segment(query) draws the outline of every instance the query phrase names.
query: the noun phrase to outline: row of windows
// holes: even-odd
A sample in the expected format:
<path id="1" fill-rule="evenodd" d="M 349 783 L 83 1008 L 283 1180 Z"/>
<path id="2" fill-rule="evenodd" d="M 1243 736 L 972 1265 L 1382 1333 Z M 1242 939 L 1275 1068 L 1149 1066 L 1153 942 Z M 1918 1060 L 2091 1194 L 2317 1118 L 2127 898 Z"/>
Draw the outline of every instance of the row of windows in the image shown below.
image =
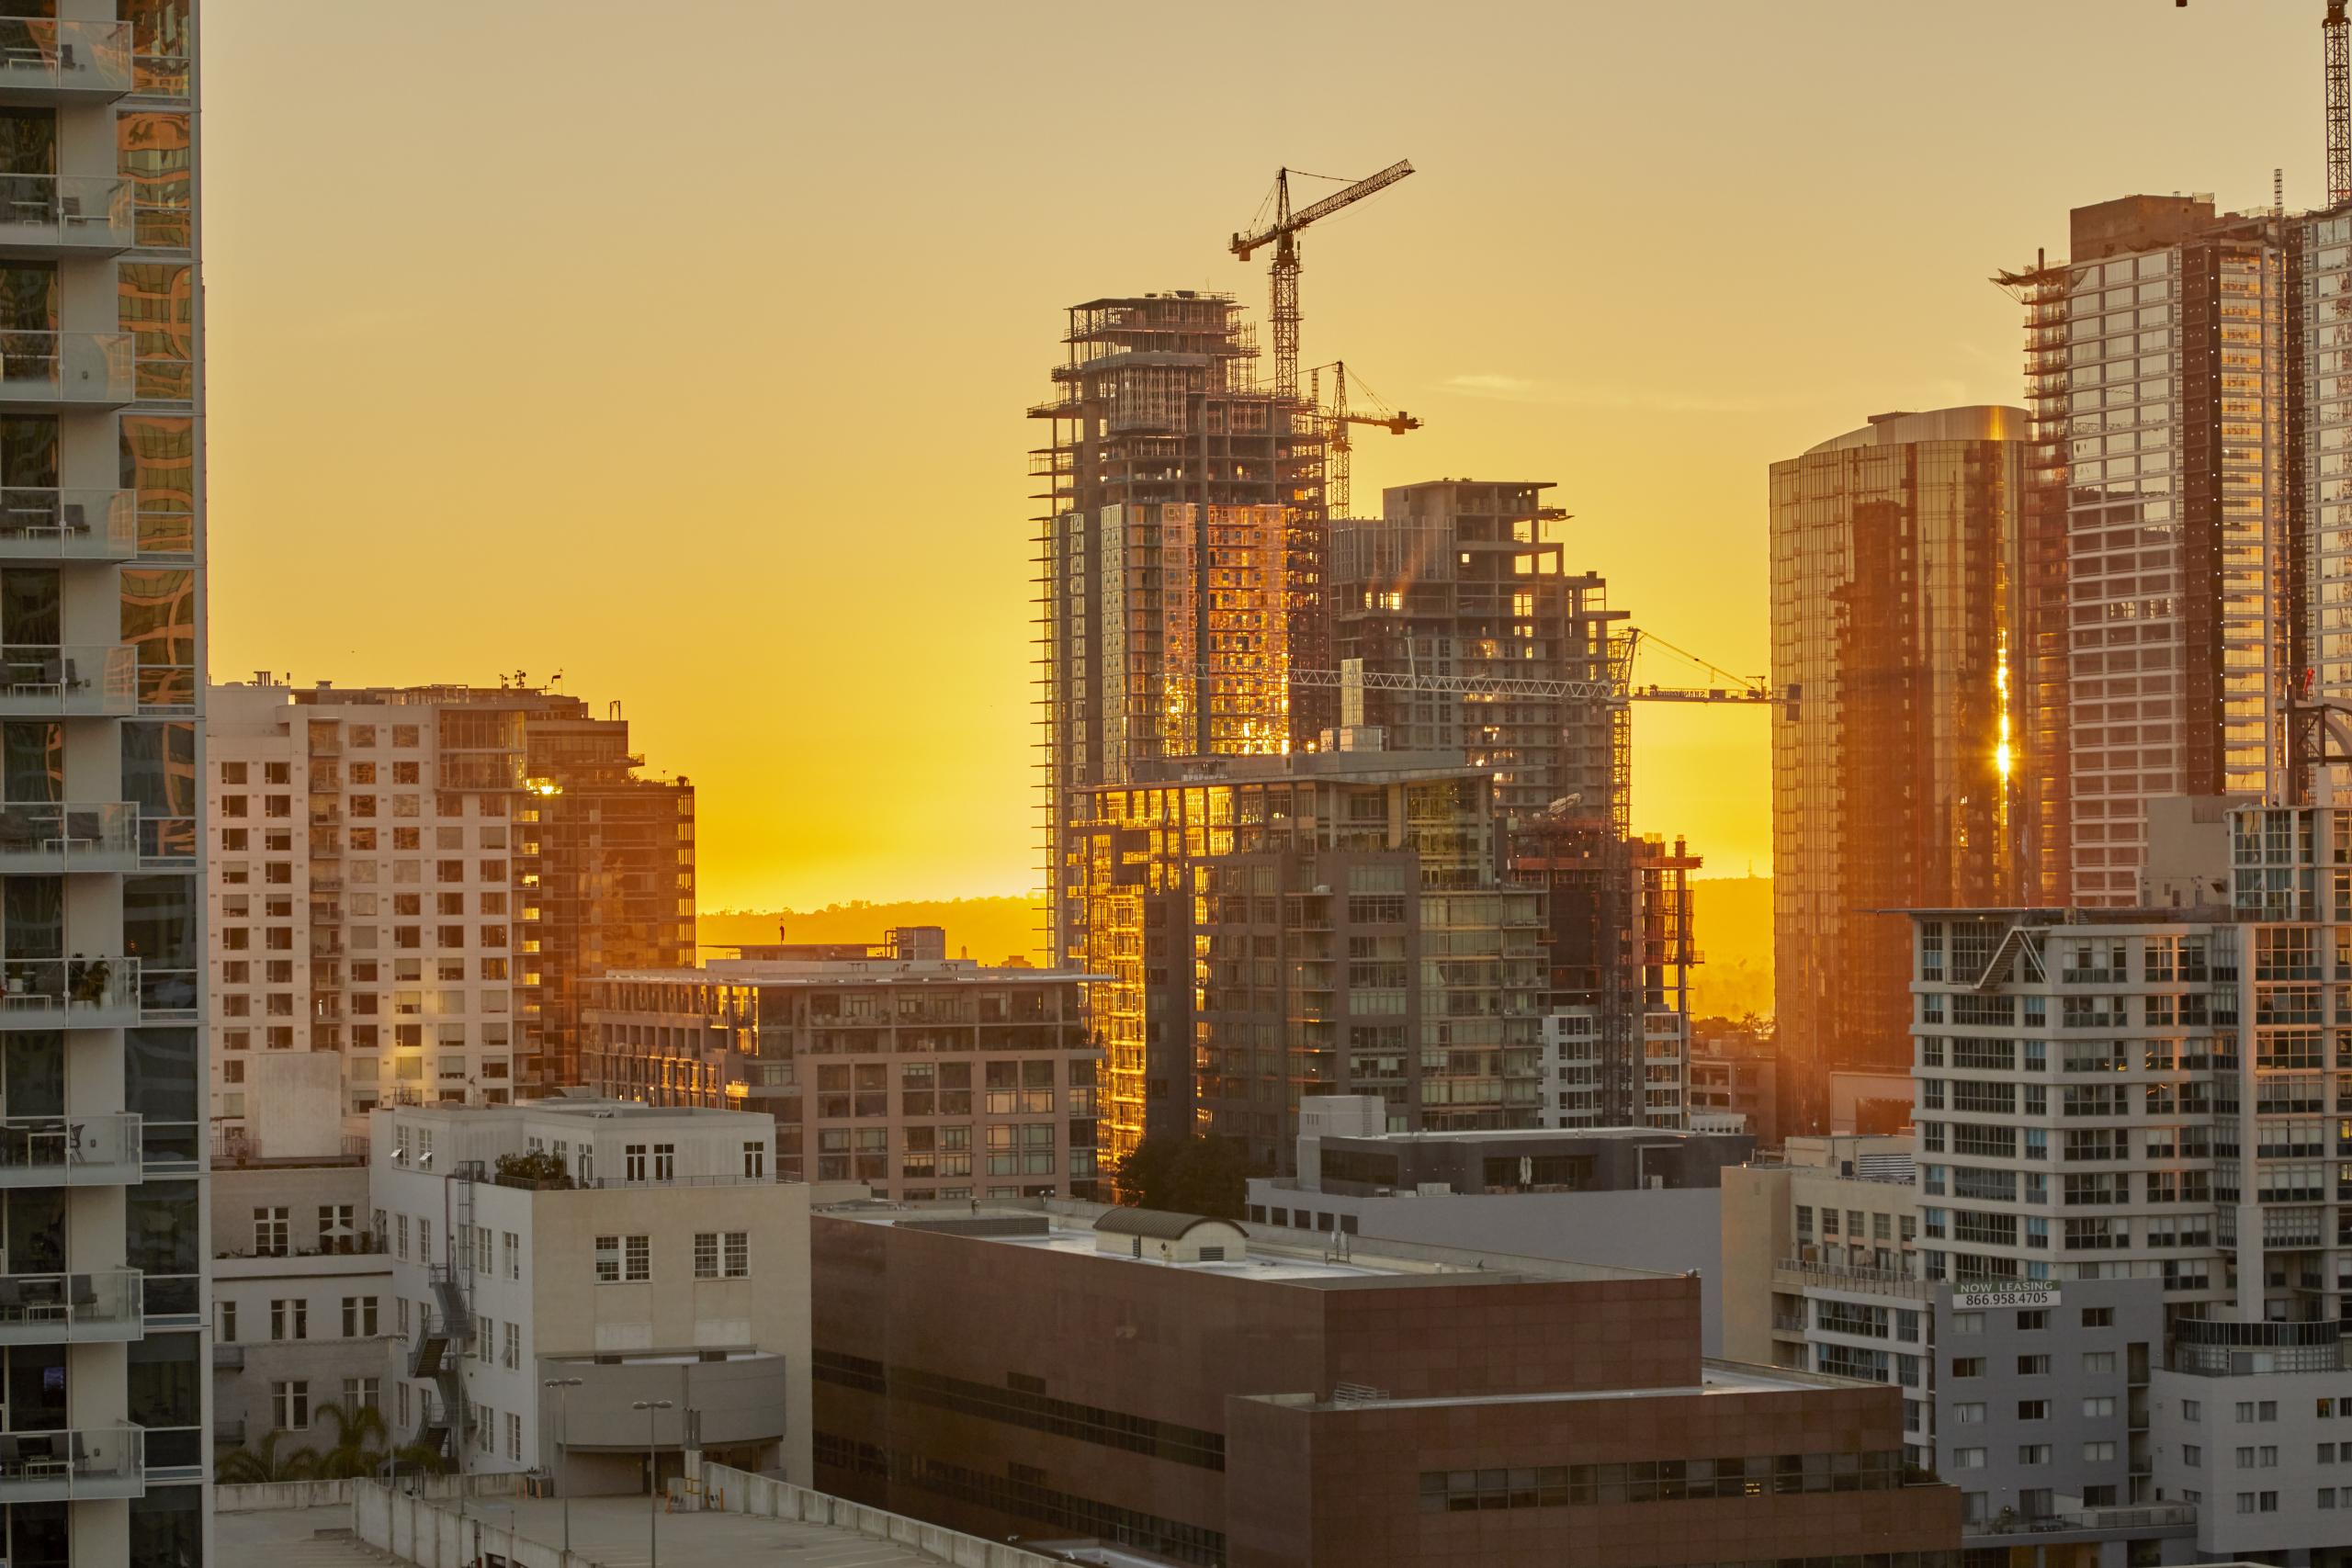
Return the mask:
<path id="1" fill-rule="evenodd" d="M 649 1281 L 652 1277 L 650 1235 L 597 1235 L 594 1245 L 594 1277 L 598 1282 Z M 748 1278 L 748 1232 L 695 1233 L 693 1247 L 694 1278 L 700 1280 Z"/>
<path id="2" fill-rule="evenodd" d="M 311 1380 L 288 1380 L 271 1382 L 271 1420 L 276 1430 L 304 1432 L 311 1427 L 315 1414 Z M 363 1409 L 380 1409 L 380 1382 L 376 1377 L 343 1379 L 341 1407 L 348 1416 Z"/>
<path id="3" fill-rule="evenodd" d="M 811 1362 L 815 1378 L 875 1393 L 895 1393 L 905 1401 L 1214 1471 L 1225 1469 L 1225 1438 L 1221 1434 L 1114 1410 L 1048 1397 L 1042 1379 L 1010 1373 L 1004 1387 L 921 1371 L 905 1366 L 884 1369 L 878 1361 L 819 1350 Z"/>
<path id="4" fill-rule="evenodd" d="M 1905 1465 L 1900 1450 L 1869 1450 L 1487 1470 L 1420 1472 L 1421 1509 L 1426 1512 L 1583 1506 L 1890 1489 L 1902 1483 Z"/>
<path id="5" fill-rule="evenodd" d="M 268 1304 L 269 1339 L 275 1341 L 309 1339 L 309 1299 L 299 1297 L 270 1300 Z M 379 1330 L 379 1297 L 341 1297 L 342 1337 L 345 1338 L 376 1337 Z M 222 1343 L 238 1343 L 241 1324 L 237 1301 L 224 1300 L 219 1303 L 218 1339 Z"/>

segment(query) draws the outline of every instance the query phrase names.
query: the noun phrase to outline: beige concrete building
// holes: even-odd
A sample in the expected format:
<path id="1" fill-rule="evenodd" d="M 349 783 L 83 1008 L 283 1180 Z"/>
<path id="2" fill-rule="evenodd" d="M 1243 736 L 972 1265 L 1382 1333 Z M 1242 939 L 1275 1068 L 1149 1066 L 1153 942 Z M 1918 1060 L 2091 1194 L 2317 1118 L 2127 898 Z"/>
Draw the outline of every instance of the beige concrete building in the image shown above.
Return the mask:
<path id="1" fill-rule="evenodd" d="M 676 1472 L 687 1446 L 720 1461 L 806 1482 L 810 1472 L 808 1187 L 776 1181 L 773 1120 L 766 1115 L 580 1099 L 505 1107 L 380 1108 L 370 1116 L 371 1223 L 390 1237 L 396 1348 L 390 1419 L 398 1438 L 440 1443 L 464 1470 L 548 1472 L 575 1494 L 639 1487 L 649 1442 L 661 1453 L 663 1475 Z"/>

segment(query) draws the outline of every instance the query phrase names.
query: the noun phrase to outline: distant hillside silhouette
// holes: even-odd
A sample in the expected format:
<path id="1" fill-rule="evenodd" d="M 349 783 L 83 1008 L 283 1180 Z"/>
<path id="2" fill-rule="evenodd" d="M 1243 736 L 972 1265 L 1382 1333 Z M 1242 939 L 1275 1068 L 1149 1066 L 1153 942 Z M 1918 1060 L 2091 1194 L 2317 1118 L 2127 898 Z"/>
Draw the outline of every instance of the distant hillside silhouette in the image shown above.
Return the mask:
<path id="1" fill-rule="evenodd" d="M 1039 958 L 1038 917 L 1026 896 L 958 899 L 835 904 L 816 910 L 746 911 L 703 911 L 697 918 L 697 940 L 706 949 L 731 944 L 777 942 L 779 923 L 783 924 L 783 941 L 797 942 L 878 942 L 887 930 L 900 926 L 933 925 L 944 928 L 949 955 L 964 955 L 992 964 L 1016 954 L 1035 964 Z"/>

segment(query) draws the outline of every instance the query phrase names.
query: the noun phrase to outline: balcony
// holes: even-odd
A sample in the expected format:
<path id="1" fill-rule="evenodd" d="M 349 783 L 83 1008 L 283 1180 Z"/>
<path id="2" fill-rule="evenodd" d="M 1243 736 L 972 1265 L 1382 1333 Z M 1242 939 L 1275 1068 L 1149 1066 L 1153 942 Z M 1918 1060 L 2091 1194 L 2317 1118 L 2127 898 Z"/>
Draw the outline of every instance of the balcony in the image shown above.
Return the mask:
<path id="1" fill-rule="evenodd" d="M 131 184 L 119 177 L 40 175 L 0 175 L 0 255 L 51 258 L 112 255 L 130 249 L 135 240 Z"/>
<path id="2" fill-rule="evenodd" d="M 77 956 L 74 958 L 12 960 L 0 963 L 0 1030 L 132 1027 L 141 1021 L 140 965 L 136 959 L 107 956 Z"/>
<path id="3" fill-rule="evenodd" d="M 71 1500 L 137 1498 L 145 1495 L 143 1428 L 128 1427 L 0 1433 L 0 1503 L 17 1504 Z"/>
<path id="4" fill-rule="evenodd" d="M 0 562 L 125 561 L 134 558 L 139 550 L 136 491 L 115 490 L 71 490 L 11 487 L 0 490 Z"/>
<path id="5" fill-rule="evenodd" d="M 0 1345 L 130 1340 L 141 1337 L 143 1303 L 142 1275 L 128 1269 L 87 1274 L 31 1274 L 0 1275 Z"/>
<path id="6" fill-rule="evenodd" d="M 67 21 L 41 18 L 0 18 L 0 105 L 63 105 L 108 102 L 125 96 L 133 88 L 132 28 L 127 22 Z"/>
<path id="7" fill-rule="evenodd" d="M 135 652 L 129 645 L 0 645 L 0 717 L 98 716 L 130 716 L 137 708 Z"/>
<path id="8" fill-rule="evenodd" d="M 78 409 L 118 409 L 133 401 L 135 386 L 132 337 L 128 333 L 0 330 L 0 407 L 32 412 L 64 412 Z"/>
<path id="9" fill-rule="evenodd" d="M 141 1179 L 141 1117 L 134 1113 L 108 1113 L 80 1117 L 27 1117 L 0 1120 L 0 1189 L 135 1184 Z"/>
<path id="10" fill-rule="evenodd" d="M 82 806 L 45 804 L 0 804 L 0 874 L 47 874 L 134 871 L 140 868 L 137 807 L 128 802 Z"/>

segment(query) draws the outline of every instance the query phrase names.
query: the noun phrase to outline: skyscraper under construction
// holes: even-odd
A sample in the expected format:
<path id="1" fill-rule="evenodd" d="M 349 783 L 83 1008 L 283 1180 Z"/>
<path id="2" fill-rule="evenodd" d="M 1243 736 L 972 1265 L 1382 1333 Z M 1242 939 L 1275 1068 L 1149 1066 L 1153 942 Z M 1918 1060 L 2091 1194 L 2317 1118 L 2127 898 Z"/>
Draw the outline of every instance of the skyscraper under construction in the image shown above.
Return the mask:
<path id="1" fill-rule="evenodd" d="M 1256 343 L 1229 296 L 1177 291 L 1092 300 L 1069 309 L 1065 361 L 1054 367 L 1055 398 L 1028 411 L 1050 424 L 1051 443 L 1032 453 L 1032 472 L 1046 481 L 1035 534 L 1044 746 L 1042 791 L 1052 952 L 1065 957 L 1082 952 L 1084 908 L 1069 866 L 1069 828 L 1078 791 L 1130 782 L 1137 764 L 1181 756 L 1282 754 L 1330 722 L 1330 693 L 1294 691 L 1291 669 L 1329 667 L 1319 422 L 1311 407 L 1250 384 Z"/>

